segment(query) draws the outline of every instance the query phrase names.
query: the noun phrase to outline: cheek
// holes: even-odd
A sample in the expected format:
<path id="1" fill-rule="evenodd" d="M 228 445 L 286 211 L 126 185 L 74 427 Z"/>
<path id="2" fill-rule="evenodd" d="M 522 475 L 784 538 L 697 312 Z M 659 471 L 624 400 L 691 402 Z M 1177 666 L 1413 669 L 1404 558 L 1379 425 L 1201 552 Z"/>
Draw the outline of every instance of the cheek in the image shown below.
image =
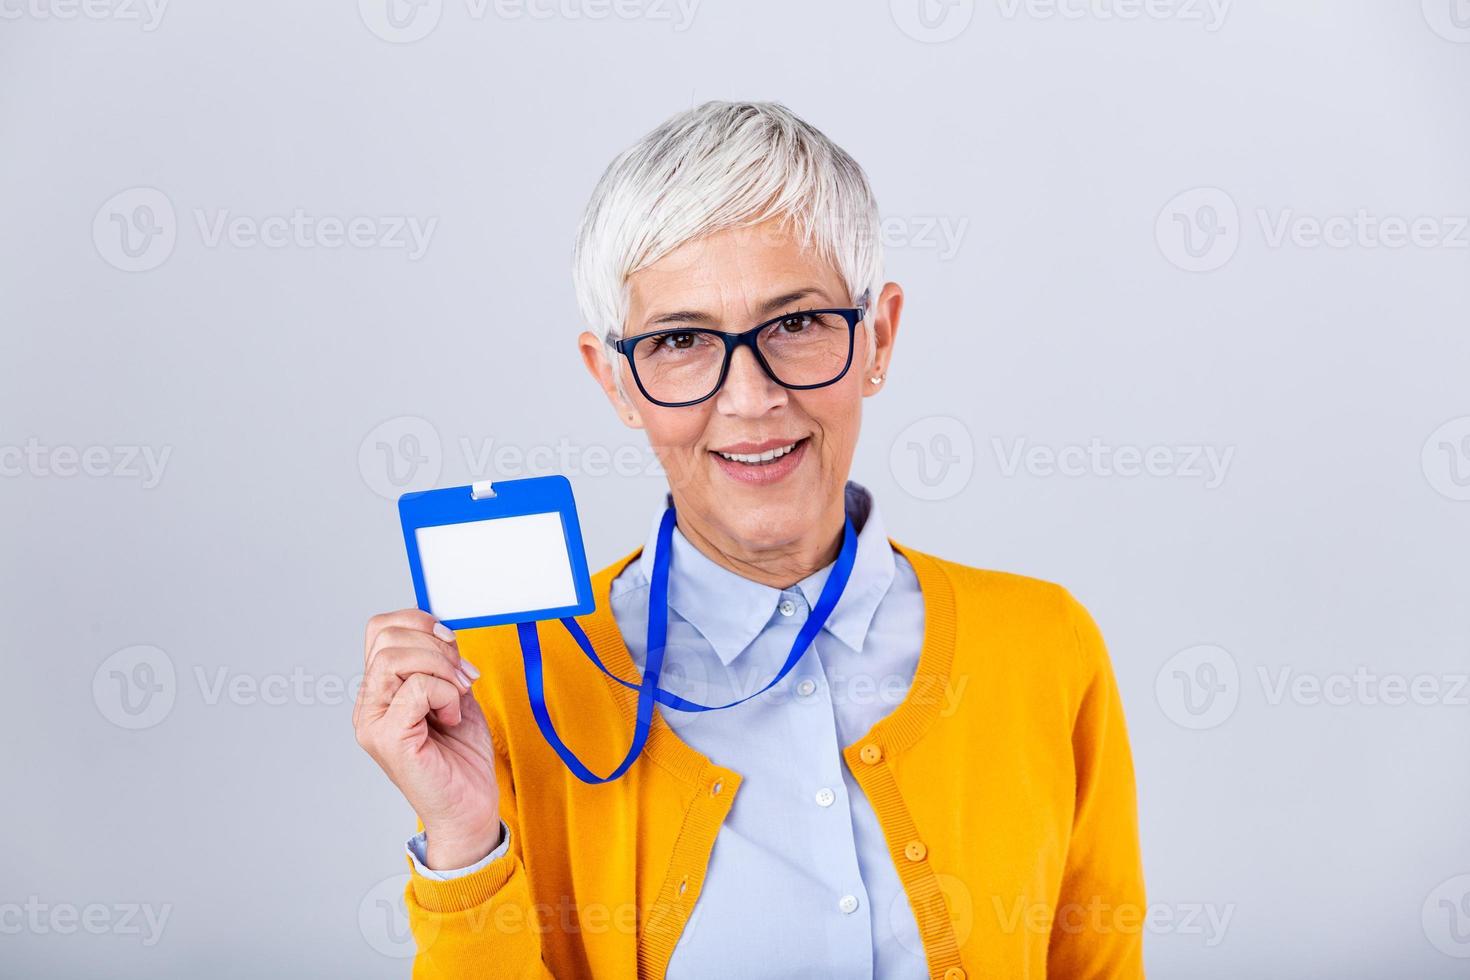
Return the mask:
<path id="1" fill-rule="evenodd" d="M 645 431 L 650 442 L 661 455 L 688 455 L 702 451 L 700 444 L 704 436 L 708 414 L 690 409 L 667 409 L 645 403 L 642 414 Z"/>
<path id="2" fill-rule="evenodd" d="M 810 393 L 822 397 L 805 400 L 804 408 L 822 437 L 822 453 L 825 458 L 839 461 L 850 456 L 854 448 L 861 422 L 862 397 L 856 385 L 850 388 L 844 382 L 827 389 L 819 389 Z"/>

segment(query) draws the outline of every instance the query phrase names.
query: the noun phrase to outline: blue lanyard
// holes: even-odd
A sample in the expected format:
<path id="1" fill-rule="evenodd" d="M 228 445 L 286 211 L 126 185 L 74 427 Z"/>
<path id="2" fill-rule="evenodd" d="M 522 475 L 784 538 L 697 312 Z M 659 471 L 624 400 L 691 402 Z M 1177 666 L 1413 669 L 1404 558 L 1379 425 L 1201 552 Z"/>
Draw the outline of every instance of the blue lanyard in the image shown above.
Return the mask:
<path id="1" fill-rule="evenodd" d="M 641 683 L 630 682 L 616 676 L 601 662 L 581 626 L 570 616 L 560 620 L 587 657 L 606 675 L 625 687 L 638 690 L 638 703 L 633 736 L 627 756 L 607 777 L 598 776 L 589 770 L 560 738 L 549 715 L 544 696 L 543 667 L 536 622 L 517 623 L 531 711 L 545 739 L 572 773 L 585 782 L 595 784 L 616 780 L 625 773 L 645 747 L 656 702 L 679 711 L 724 710 L 761 695 L 781 681 L 803 656 L 834 610 L 850 578 L 856 555 L 857 537 L 850 518 L 845 520 L 842 546 L 815 606 L 798 634 L 785 661 L 776 676 L 759 691 L 726 704 L 705 706 L 679 697 L 658 687 L 666 646 L 668 610 L 668 582 L 673 531 L 676 523 L 675 510 L 671 507 L 665 511 L 659 529 L 650 585 L 645 666 Z"/>

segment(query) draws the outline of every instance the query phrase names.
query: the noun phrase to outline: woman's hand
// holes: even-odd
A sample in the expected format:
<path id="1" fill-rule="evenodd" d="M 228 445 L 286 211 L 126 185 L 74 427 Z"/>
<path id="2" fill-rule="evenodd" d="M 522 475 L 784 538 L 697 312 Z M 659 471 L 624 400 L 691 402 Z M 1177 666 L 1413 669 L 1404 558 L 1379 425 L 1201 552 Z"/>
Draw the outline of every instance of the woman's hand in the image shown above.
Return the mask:
<path id="1" fill-rule="evenodd" d="M 410 803 L 427 831 L 428 867 L 438 870 L 466 867 L 487 856 L 500 842 L 499 793 L 493 765 L 493 749 L 485 717 L 470 688 L 478 672 L 461 658 L 452 632 L 428 614 L 414 608 L 372 616 L 366 627 L 364 677 L 353 712 L 357 742 L 373 757 Z"/>

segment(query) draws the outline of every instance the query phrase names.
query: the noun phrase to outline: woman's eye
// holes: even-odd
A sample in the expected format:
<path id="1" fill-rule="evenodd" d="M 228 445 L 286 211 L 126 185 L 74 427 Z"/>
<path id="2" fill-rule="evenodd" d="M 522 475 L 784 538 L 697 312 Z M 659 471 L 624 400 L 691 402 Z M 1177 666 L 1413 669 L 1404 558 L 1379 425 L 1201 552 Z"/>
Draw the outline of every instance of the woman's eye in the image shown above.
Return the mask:
<path id="1" fill-rule="evenodd" d="M 788 332 L 798 332 L 804 329 L 810 325 L 812 318 L 806 314 L 796 314 L 781 320 L 780 325 L 782 329 Z"/>
<path id="2" fill-rule="evenodd" d="M 662 352 L 688 350 L 694 347 L 700 342 L 696 334 L 688 332 L 670 332 L 649 337 L 648 348 L 654 352 Z"/>

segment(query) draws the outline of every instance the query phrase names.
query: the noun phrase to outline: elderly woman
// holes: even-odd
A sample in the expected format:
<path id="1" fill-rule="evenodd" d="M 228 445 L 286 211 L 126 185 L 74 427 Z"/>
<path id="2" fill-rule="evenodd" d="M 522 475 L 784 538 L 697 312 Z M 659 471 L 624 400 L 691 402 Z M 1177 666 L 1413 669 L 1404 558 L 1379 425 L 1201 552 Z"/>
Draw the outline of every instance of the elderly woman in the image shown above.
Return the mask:
<path id="1" fill-rule="evenodd" d="M 1109 657 L 1090 615 L 1060 586 L 925 555 L 890 538 L 870 492 L 848 479 L 865 399 L 881 393 L 891 370 L 904 297 L 898 284 L 882 281 L 876 204 L 860 166 L 821 133 L 776 103 L 709 103 L 671 118 L 612 162 L 588 205 L 575 253 L 575 283 L 589 329 L 578 338 L 582 359 L 625 425 L 645 430 L 670 479 L 644 544 L 593 577 L 596 610 L 578 621 L 607 671 L 596 670 L 561 627 L 541 629 L 549 714 L 590 771 L 613 771 L 627 749 L 650 637 L 666 635 L 659 704 L 645 748 L 619 780 L 576 779 L 537 728 L 514 627 L 454 632 L 416 609 L 374 616 L 365 634 L 366 675 L 354 718 L 358 739 L 413 805 L 423 831 L 409 841 L 408 909 L 418 946 L 415 977 L 1141 977 L 1144 898 L 1130 747 Z"/>

